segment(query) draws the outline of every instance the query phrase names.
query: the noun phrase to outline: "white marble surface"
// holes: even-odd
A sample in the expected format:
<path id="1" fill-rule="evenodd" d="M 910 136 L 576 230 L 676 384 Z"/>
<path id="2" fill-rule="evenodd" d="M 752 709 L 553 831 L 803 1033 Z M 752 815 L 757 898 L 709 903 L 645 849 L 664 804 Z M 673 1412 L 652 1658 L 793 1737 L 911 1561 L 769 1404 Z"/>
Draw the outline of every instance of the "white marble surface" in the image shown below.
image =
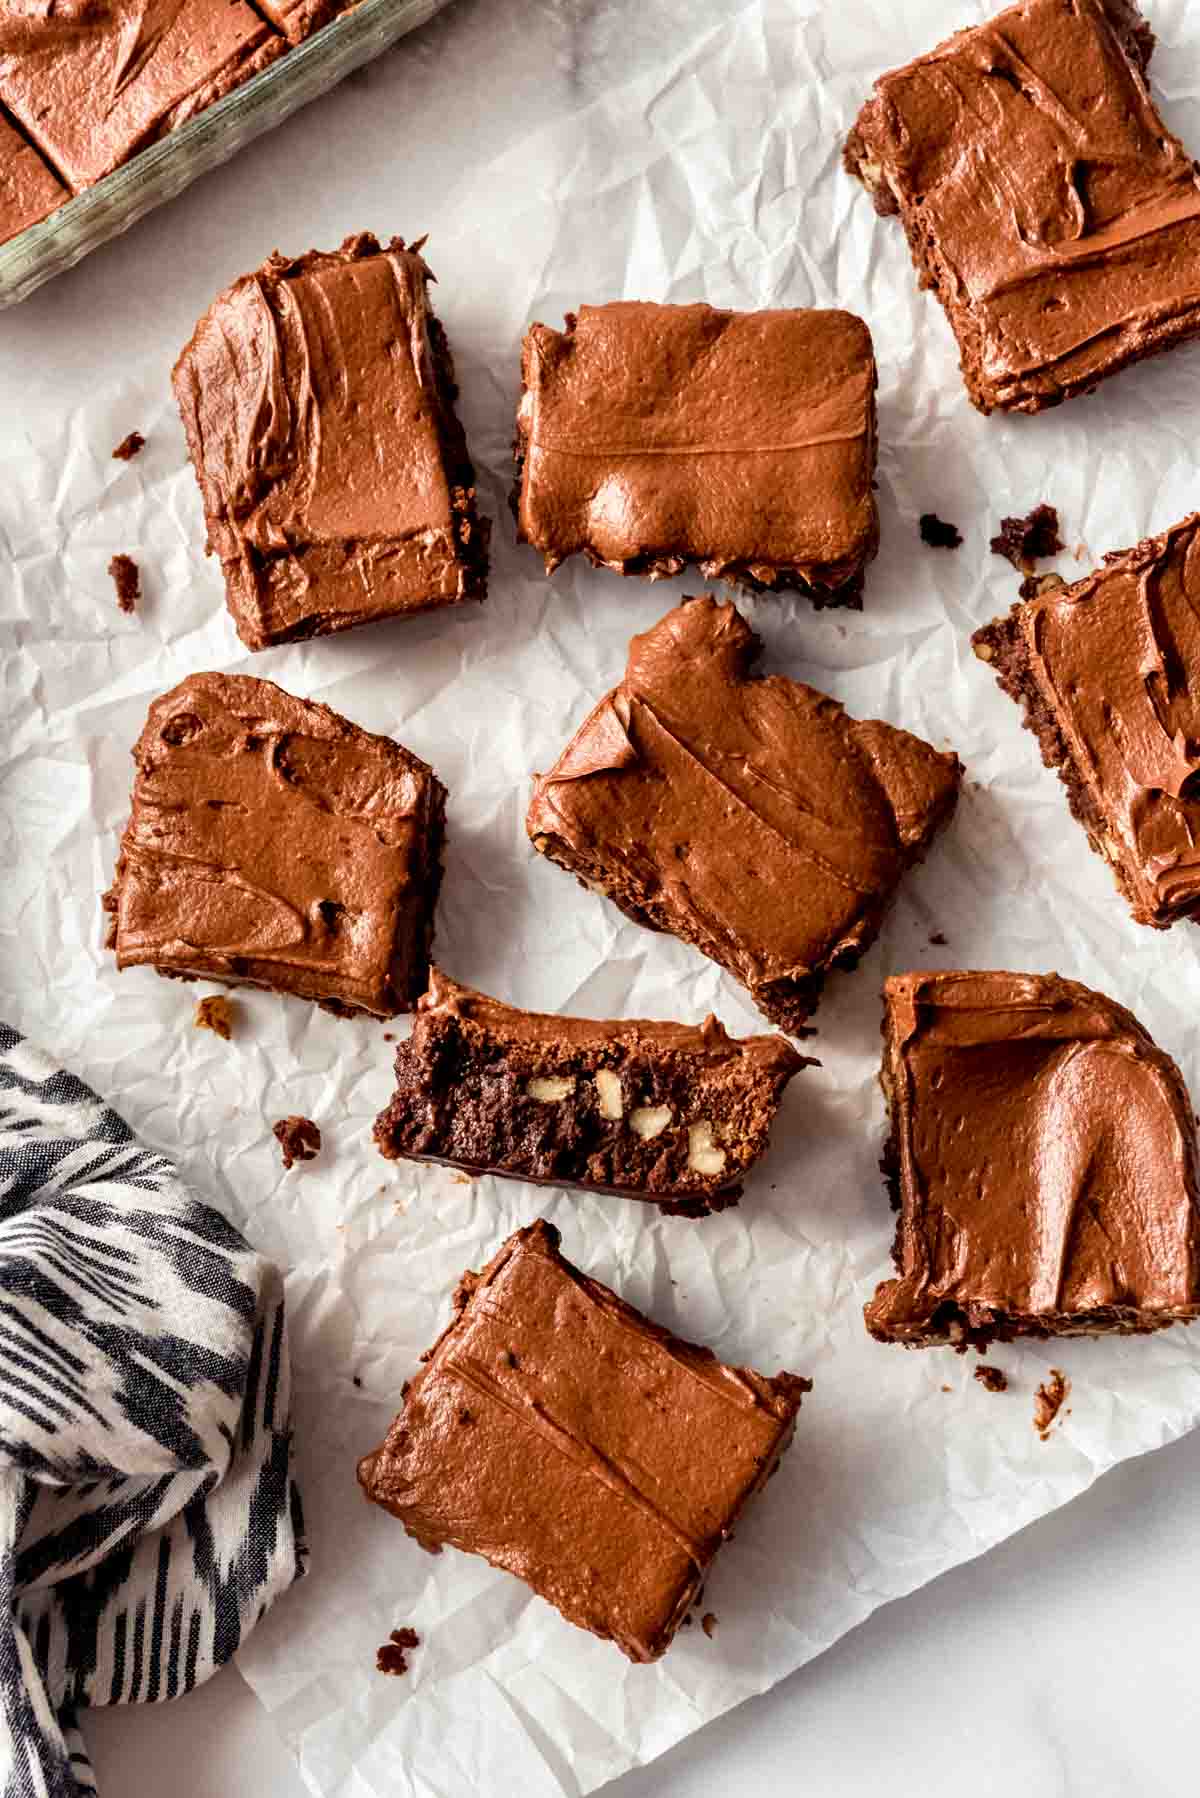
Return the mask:
<path id="1" fill-rule="evenodd" d="M 616 1798 L 748 1797 L 766 1790 L 836 1798 L 887 1792 L 1035 1798 L 1191 1798 L 1197 1789 L 1193 1740 L 1195 1596 L 1200 1583 L 1200 1438 L 1195 1437 L 1111 1473 L 1084 1497 L 974 1564 L 887 1608 L 809 1668 L 695 1736 L 664 1759 L 610 1787 Z M 457 0 L 442 19 L 43 292 L 34 303 L 0 318 L 0 394 L 33 394 L 50 343 L 56 363 L 86 379 L 135 348 L 150 319 L 182 343 L 204 295 L 275 246 L 306 243 L 309 183 L 342 192 L 352 216 L 356 160 L 364 144 L 400 141 L 406 161 L 406 188 L 427 196 L 427 220 L 481 152 L 505 149 L 517 96 L 532 126 L 568 109 L 654 56 L 666 33 L 717 22 L 735 8 L 731 0 Z M 238 1674 L 228 1670 L 205 1690 L 171 1707 L 99 1714 L 88 1722 L 102 1793 L 191 1798 L 299 1798 L 303 1786 Z M 443 133 L 414 97 L 424 80 L 443 97 L 468 87 L 479 99 Z M 238 200 L 248 182 L 272 196 L 276 233 L 270 245 L 244 227 Z M 409 217 L 352 220 L 379 230 L 412 229 Z"/>

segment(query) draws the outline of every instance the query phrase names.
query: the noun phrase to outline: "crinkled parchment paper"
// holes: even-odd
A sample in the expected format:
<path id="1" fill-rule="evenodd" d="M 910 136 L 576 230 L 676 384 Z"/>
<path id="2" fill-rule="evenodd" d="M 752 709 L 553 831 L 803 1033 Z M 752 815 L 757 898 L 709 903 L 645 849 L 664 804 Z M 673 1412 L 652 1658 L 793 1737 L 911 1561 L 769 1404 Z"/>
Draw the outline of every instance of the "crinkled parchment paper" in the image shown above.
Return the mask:
<path id="1" fill-rule="evenodd" d="M 429 248 L 496 543 L 487 605 L 247 657 L 227 621 L 167 383 L 181 308 L 194 317 L 233 268 L 187 273 L 192 290 L 105 383 L 31 368 L 40 403 L 23 408 L 23 372 L 1 356 L 0 491 L 7 753 L 0 781 L 4 981 L 14 1020 L 68 1059 L 290 1271 L 300 1466 L 314 1550 L 311 1575 L 244 1645 L 240 1666 L 320 1795 L 553 1798 L 586 1792 L 796 1668 L 875 1609 L 1072 1497 L 1118 1459 L 1162 1445 L 1200 1416 L 1200 1332 L 993 1350 L 1012 1387 L 994 1398 L 970 1378 L 975 1358 L 880 1347 L 865 1336 L 860 1306 L 887 1269 L 892 1222 L 876 1167 L 884 1116 L 876 1081 L 880 979 L 886 971 L 937 965 L 1061 969 L 1130 1005 L 1200 1092 L 1200 936 L 1137 930 L 967 636 L 1014 597 L 1015 575 L 986 548 L 1001 515 L 1049 498 L 1062 511 L 1068 575 L 1191 510 L 1200 353 L 1179 351 L 1041 419 L 982 419 L 967 406 L 942 312 L 916 289 L 900 227 L 880 221 L 838 164 L 841 139 L 874 73 L 925 47 L 981 8 L 841 0 L 822 23 L 788 0 L 761 0 L 687 43 L 673 5 L 659 66 L 510 148 L 488 167 L 474 151 L 435 216 L 398 156 L 313 199 L 313 240 L 326 245 L 362 223 L 433 232 Z M 754 306 L 843 304 L 869 319 L 880 364 L 882 546 L 860 618 L 767 598 L 745 607 L 767 644 L 766 663 L 961 752 L 969 774 L 958 814 L 857 973 L 830 982 L 813 1047 L 823 1063 L 791 1086 L 770 1153 L 737 1210 L 703 1222 L 661 1218 L 637 1205 L 383 1163 L 369 1127 L 390 1089 L 388 1032 L 264 994 L 245 995 L 234 1043 L 191 1029 L 195 989 L 112 968 L 97 908 L 127 806 L 130 748 L 151 697 L 194 668 L 240 668 L 324 701 L 430 759 L 450 787 L 449 854 L 436 953 L 452 974 L 519 1003 L 595 1015 L 719 1016 L 735 1031 L 763 1027 L 730 979 L 671 939 L 642 932 L 530 851 L 521 828 L 529 782 L 623 665 L 625 643 L 696 583 L 642 584 L 568 565 L 551 582 L 514 539 L 506 504 L 521 328 L 580 302 L 623 296 Z M 733 1359 L 814 1377 L 793 1449 L 708 1582 L 716 1638 L 691 1629 L 658 1666 L 638 1667 L 568 1625 L 515 1581 L 455 1552 L 430 1559 L 356 1493 L 354 1460 L 383 1434 L 416 1358 L 444 1322 L 454 1278 L 539 1212 L 554 1219 L 569 1255 L 667 1325 Z M 1179 1 L 1153 8 L 1168 117 L 1200 147 L 1200 20 Z M 283 1175 L 269 1125 L 291 1111 L 317 1118 L 328 1146 L 314 1166 Z M 1047 1443 L 1032 1430 L 1033 1390 L 1052 1362 L 1071 1376 L 1069 1408 Z M 117 614 L 104 567 L 118 549 L 142 562 L 147 598 L 137 619 Z M 373 1651 L 402 1622 L 423 1637 L 406 1679 L 377 1676 Z M 926 508 L 960 524 L 967 541 L 956 554 L 924 549 L 915 522 Z M 109 449 L 135 425 L 151 439 L 139 460 L 114 464 Z M 611 64 L 621 64 L 621 7 L 597 15 Z"/>

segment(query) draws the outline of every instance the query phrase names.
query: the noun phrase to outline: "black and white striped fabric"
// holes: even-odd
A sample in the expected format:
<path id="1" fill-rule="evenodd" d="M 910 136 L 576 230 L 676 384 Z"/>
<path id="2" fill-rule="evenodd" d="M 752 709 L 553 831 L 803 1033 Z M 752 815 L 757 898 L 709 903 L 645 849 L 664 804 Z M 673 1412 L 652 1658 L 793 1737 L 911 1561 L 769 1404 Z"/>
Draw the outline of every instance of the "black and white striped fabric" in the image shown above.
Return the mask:
<path id="1" fill-rule="evenodd" d="M 73 1798 L 96 1789 L 75 1719 L 82 1706 L 167 1699 L 193 1687 L 233 1654 L 246 1631 L 304 1570 L 303 1524 L 291 1471 L 290 1378 L 281 1277 L 217 1211 L 188 1194 L 167 1158 L 142 1147 L 118 1114 L 14 1031 L 0 1023 L 0 1709 L 0 1786 L 5 1798 Z"/>

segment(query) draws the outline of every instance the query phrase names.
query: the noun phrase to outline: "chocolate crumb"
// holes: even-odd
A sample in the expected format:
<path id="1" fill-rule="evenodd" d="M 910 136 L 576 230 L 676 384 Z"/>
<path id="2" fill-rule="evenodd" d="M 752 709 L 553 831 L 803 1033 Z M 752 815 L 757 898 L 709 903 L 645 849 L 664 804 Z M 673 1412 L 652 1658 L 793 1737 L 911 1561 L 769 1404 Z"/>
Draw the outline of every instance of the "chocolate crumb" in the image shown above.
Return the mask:
<path id="1" fill-rule="evenodd" d="M 135 610 L 136 602 L 140 597 L 140 580 L 138 564 L 127 554 L 115 554 L 108 564 L 108 572 L 115 585 L 118 606 L 123 613 L 132 614 Z"/>
<path id="2" fill-rule="evenodd" d="M 957 527 L 942 520 L 934 513 L 925 513 L 920 516 L 919 529 L 921 540 L 930 547 L 955 549 L 961 546 L 963 539 Z"/>
<path id="3" fill-rule="evenodd" d="M 693 1620 L 691 1613 L 687 1613 L 683 1618 L 681 1622 L 681 1628 L 689 1628 L 692 1626 Z"/>
<path id="4" fill-rule="evenodd" d="M 706 1636 L 711 1639 L 718 1625 L 718 1618 L 713 1612 L 706 1612 L 701 1618 L 701 1626 Z"/>
<path id="5" fill-rule="evenodd" d="M 404 1675 L 408 1669 L 406 1653 L 421 1645 L 417 1632 L 407 1626 L 390 1632 L 389 1641 L 377 1649 L 376 1663 L 377 1671 L 396 1676 Z"/>
<path id="6" fill-rule="evenodd" d="M 1035 1395 L 1034 1426 L 1043 1441 L 1048 1440 L 1051 1429 L 1070 1390 L 1070 1382 L 1059 1369 L 1051 1369 L 1045 1381 L 1040 1384 Z"/>
<path id="7" fill-rule="evenodd" d="M 393 1033 L 384 1031 L 383 1036 L 383 1040 L 390 1043 L 396 1040 Z"/>
<path id="8" fill-rule="evenodd" d="M 1008 1388 L 1008 1377 L 1000 1368 L 980 1363 L 974 1368 L 974 1377 L 988 1392 L 999 1393 L 1005 1392 Z"/>
<path id="9" fill-rule="evenodd" d="M 1025 517 L 1002 517 L 1000 533 L 990 540 L 992 553 L 1006 558 L 1018 569 L 1028 574 L 1033 561 L 1059 554 L 1065 547 L 1059 535 L 1057 509 L 1045 503 L 1040 503 Z"/>
<path id="10" fill-rule="evenodd" d="M 929 932 L 928 941 L 931 946 L 946 946 L 948 940 L 945 934 L 940 931 Z"/>
<path id="11" fill-rule="evenodd" d="M 352 1384 L 357 1388 L 361 1389 L 363 1383 L 361 1379 L 358 1375 L 352 1375 Z"/>
<path id="12" fill-rule="evenodd" d="M 276 1122 L 273 1126 L 273 1133 L 281 1147 L 284 1169 L 288 1170 L 298 1161 L 307 1161 L 315 1158 L 320 1151 L 322 1141 L 320 1128 L 309 1119 L 301 1116 L 290 1116 Z"/>
<path id="13" fill-rule="evenodd" d="M 218 994 L 200 999 L 195 1008 L 193 1023 L 196 1028 L 212 1030 L 225 1041 L 232 1037 L 235 1013 L 233 1003 L 227 996 Z"/>
<path id="14" fill-rule="evenodd" d="M 112 458 L 128 462 L 140 453 L 145 444 L 145 438 L 136 430 L 129 433 L 112 452 Z"/>

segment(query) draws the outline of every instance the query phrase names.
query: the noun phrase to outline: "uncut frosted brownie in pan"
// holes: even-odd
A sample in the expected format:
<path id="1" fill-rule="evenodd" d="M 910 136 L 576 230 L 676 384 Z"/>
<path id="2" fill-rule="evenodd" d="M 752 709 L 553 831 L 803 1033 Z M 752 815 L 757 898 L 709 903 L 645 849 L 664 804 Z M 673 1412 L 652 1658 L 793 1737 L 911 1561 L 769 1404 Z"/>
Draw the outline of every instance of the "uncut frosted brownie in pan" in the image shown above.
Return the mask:
<path id="1" fill-rule="evenodd" d="M 1129 1012 L 1107 997 L 1055 974 L 946 971 L 894 976 L 886 981 L 882 1080 L 893 1129 L 883 1160 L 899 1215 L 893 1254 L 898 1276 L 880 1285 L 864 1311 L 869 1332 L 881 1340 L 919 1347 L 948 1343 L 962 1350 L 1016 1337 L 1148 1332 L 1200 1315 L 1200 1217 L 1195 1116 L 1180 1071 Z"/>
<path id="2" fill-rule="evenodd" d="M 864 568 L 877 550 L 875 365 L 869 331 L 863 321 L 846 312 L 797 309 L 733 312 L 703 304 L 668 305 L 623 301 L 579 308 L 561 331 L 535 323 L 525 336 L 516 444 L 518 536 L 541 551 L 548 573 L 575 553 L 622 575 L 671 576 L 696 563 L 704 576 L 753 589 L 801 591 L 817 605 L 861 606 Z"/>
<path id="3" fill-rule="evenodd" d="M 664 1210 L 698 1217 L 737 1203 L 744 1176 L 766 1149 L 769 1130 L 788 1081 L 810 1062 L 778 1035 L 735 1039 L 711 1016 L 700 1026 L 645 1020 L 589 1020 L 522 1011 L 458 984 L 434 968 L 409 1038 L 396 1050 L 396 1093 L 375 1123 L 375 1143 L 387 1158 L 441 1161 L 475 1172 L 585 1188 L 656 1203 Z"/>
<path id="4" fill-rule="evenodd" d="M 792 1033 L 804 1029 L 829 969 L 852 967 L 873 940 L 905 871 L 921 859 L 956 805 L 963 768 L 956 756 L 879 720 L 855 720 L 832 698 L 796 680 L 751 673 L 761 643 L 736 609 L 707 597 L 686 601 L 631 643 L 625 677 L 595 707 L 549 771 L 537 778 L 526 822 L 534 847 L 646 926 L 670 932 L 719 963 L 741 982 L 764 1015 Z"/>
<path id="5" fill-rule="evenodd" d="M 105 908 L 110 915 L 108 943 L 121 970 L 146 964 L 167 975 L 258 986 L 311 999 L 330 1011 L 386 1017 L 410 1008 L 426 984 L 434 908 L 440 883 L 445 789 L 425 763 L 388 738 L 365 732 L 327 707 L 296 699 L 271 683 L 245 676 L 197 673 L 154 702 L 133 754 L 136 768 L 131 809 Z"/>
<path id="6" fill-rule="evenodd" d="M 488 522 L 476 514 L 473 470 L 454 406 L 457 391 L 449 345 L 427 299 L 431 273 L 419 250 L 396 237 L 386 247 L 365 232 L 347 239 L 338 251 L 289 259 L 278 254 L 220 295 L 199 323 L 175 366 L 173 381 L 204 506 L 210 551 L 221 557 L 229 608 L 242 641 L 252 650 L 481 597 L 486 593 Z"/>
<path id="7" fill-rule="evenodd" d="M 1161 929 L 1200 911 L 1200 514 L 1194 514 L 1160 535 L 1108 556 L 1098 570 L 1069 586 L 1055 576 L 1043 578 L 1036 593 L 973 634 L 973 646 L 1006 693 L 1024 707 L 1026 727 L 1036 733 L 1046 765 L 1058 771 L 1071 809 L 1095 850 L 1107 859 L 1137 923 Z"/>
<path id="8" fill-rule="evenodd" d="M 968 394 L 977 408 L 1034 412 L 1094 388 L 1101 378 L 1200 333 L 1200 184 L 1192 158 L 1159 116 L 1146 80 L 1154 36 L 1130 0 L 1025 0 L 879 79 L 847 142 L 845 164 L 867 186 L 879 213 L 900 215 L 921 284 L 936 291 L 956 336 Z"/>
<path id="9" fill-rule="evenodd" d="M 541 1220 L 509 1237 L 482 1273 L 466 1272 L 454 1297 L 454 1317 L 403 1391 L 403 1406 L 383 1444 L 359 1462 L 358 1478 L 367 1497 L 396 1516 L 425 1549 L 459 1548 L 519 1577 L 575 1625 L 612 1641 L 633 1662 L 652 1662 L 665 1652 L 694 1601 L 715 1556 L 792 1441 L 798 1410 L 812 1382 L 793 1373 L 765 1374 L 718 1361 L 711 1352 L 664 1331 L 561 1256 L 557 1229 Z"/>

